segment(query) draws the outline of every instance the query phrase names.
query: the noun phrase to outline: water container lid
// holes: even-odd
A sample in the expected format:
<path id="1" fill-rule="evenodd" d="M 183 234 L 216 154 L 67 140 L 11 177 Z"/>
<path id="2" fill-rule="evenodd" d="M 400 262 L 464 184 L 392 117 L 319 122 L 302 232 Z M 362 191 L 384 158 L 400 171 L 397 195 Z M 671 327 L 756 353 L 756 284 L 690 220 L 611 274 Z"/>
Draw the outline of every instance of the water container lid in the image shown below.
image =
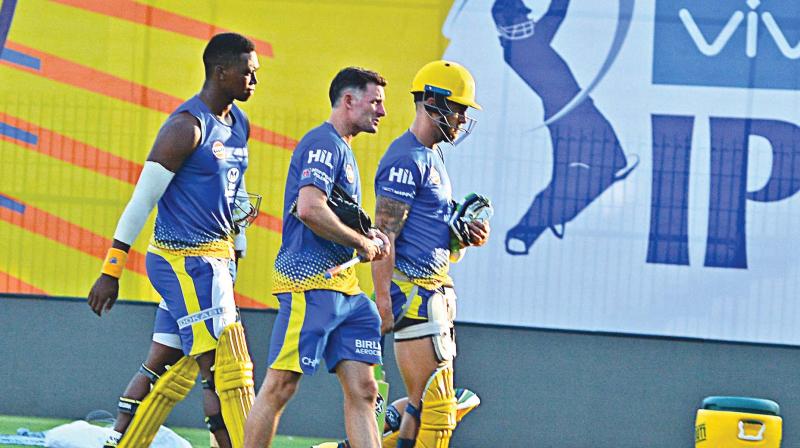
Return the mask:
<path id="1" fill-rule="evenodd" d="M 724 396 L 712 396 L 704 399 L 702 405 L 702 409 L 736 412 L 753 413 L 771 415 L 779 415 L 780 411 L 779 406 L 776 402 L 765 399 L 746 397 Z"/>

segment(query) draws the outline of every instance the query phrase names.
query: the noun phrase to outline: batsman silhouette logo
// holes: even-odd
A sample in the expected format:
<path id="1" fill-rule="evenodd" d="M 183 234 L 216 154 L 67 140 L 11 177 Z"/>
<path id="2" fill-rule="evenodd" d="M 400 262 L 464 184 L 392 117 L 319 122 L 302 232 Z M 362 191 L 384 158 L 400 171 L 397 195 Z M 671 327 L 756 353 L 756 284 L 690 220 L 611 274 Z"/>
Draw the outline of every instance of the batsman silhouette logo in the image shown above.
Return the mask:
<path id="1" fill-rule="evenodd" d="M 535 22 L 531 17 L 531 11 L 522 0 L 496 0 L 492 7 L 492 15 L 497 28 L 505 62 L 542 101 L 545 115 L 543 125 L 549 129 L 554 161 L 550 184 L 535 196 L 532 203 L 516 225 L 506 232 L 505 249 L 511 255 L 526 255 L 535 241 L 549 228 L 557 238 L 563 238 L 565 225 L 579 214 L 613 184 L 624 179 L 638 165 L 638 157 L 625 154 L 612 124 L 590 99 L 591 92 L 609 70 L 620 50 L 628 32 L 634 4 L 634 0 L 620 0 L 616 28 L 609 52 L 594 79 L 582 90 L 567 62 L 551 44 L 567 13 L 570 0 L 552 0 L 545 14 Z M 572 138 L 575 136 L 596 136 L 592 138 Z"/>

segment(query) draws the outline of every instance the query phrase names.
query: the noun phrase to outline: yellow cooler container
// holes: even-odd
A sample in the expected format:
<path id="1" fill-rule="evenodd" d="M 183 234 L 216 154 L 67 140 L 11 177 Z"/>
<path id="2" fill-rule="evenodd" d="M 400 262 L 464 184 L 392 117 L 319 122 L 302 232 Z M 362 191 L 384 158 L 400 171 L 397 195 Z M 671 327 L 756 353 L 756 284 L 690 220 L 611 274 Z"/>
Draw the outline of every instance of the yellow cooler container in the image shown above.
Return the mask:
<path id="1" fill-rule="evenodd" d="M 696 448 L 737 448 L 741 447 L 760 448 L 779 448 L 782 435 L 782 420 L 779 414 L 779 408 L 778 404 L 770 400 L 745 397 L 735 397 L 713 396 L 703 400 L 702 408 L 697 411 L 695 430 Z"/>

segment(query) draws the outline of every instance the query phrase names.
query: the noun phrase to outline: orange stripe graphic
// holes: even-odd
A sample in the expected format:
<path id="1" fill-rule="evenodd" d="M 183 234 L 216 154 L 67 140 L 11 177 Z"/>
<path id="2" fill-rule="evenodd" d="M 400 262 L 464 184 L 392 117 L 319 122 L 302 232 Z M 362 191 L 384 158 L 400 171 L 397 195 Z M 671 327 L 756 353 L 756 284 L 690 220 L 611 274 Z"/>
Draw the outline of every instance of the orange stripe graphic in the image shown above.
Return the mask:
<path id="1" fill-rule="evenodd" d="M 78 64 L 68 60 L 8 41 L 5 47 L 38 58 L 41 62 L 41 66 L 38 70 L 15 64 L 5 60 L 0 60 L 1 64 L 42 76 L 49 79 L 113 98 L 169 114 L 184 102 L 181 99 L 145 86 Z M 298 142 L 294 139 L 255 125 L 251 125 L 251 137 L 256 140 L 292 151 Z"/>
<path id="2" fill-rule="evenodd" d="M 36 144 L 30 144 L 16 140 L 4 139 L 37 152 L 63 161 L 131 184 L 135 183 L 142 169 L 141 165 L 130 161 L 82 142 L 78 141 L 7 114 L 0 112 L 0 121 L 36 135 L 38 139 Z"/>
<path id="3" fill-rule="evenodd" d="M 0 291 L 7 293 L 25 294 L 48 295 L 46 292 L 13 276 L 4 272 L 0 271 Z"/>
<path id="4" fill-rule="evenodd" d="M 104 261 L 109 242 L 108 238 L 104 237 L 23 202 L 16 198 L 3 193 L 6 197 L 25 205 L 25 211 L 21 214 L 4 207 L 0 207 L 0 219 L 7 222 L 50 239 Z M 130 250 L 126 268 L 142 275 L 146 275 L 145 255 L 135 250 Z M 249 297 L 237 294 L 241 306 L 256 308 L 266 308 L 262 304 Z"/>
<path id="5" fill-rule="evenodd" d="M 66 5 L 152 27 L 207 41 L 214 35 L 223 32 L 229 32 L 230 30 L 218 27 L 212 24 L 199 21 L 161 9 L 129 0 L 50 0 L 56 3 Z M 271 44 L 251 37 L 259 53 L 269 57 L 273 57 L 273 52 Z"/>
<path id="6" fill-rule="evenodd" d="M 37 135 L 38 141 L 35 145 L 30 144 L 4 136 L 0 136 L 0 140 L 8 141 L 40 153 L 63 161 L 131 184 L 135 184 L 142 169 L 142 165 L 119 157 L 105 151 L 38 126 L 10 115 L 0 112 L 0 123 L 5 123 L 33 134 Z M 282 221 L 278 218 L 265 213 L 259 215 L 253 224 L 278 233 L 282 232 Z"/>

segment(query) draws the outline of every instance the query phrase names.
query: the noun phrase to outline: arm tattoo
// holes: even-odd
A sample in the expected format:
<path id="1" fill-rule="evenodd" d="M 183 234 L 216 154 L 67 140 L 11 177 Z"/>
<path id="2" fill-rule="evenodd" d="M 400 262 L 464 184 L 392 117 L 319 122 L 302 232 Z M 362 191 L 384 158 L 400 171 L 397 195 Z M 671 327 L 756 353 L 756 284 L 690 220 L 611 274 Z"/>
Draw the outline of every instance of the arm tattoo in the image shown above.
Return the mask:
<path id="1" fill-rule="evenodd" d="M 376 205 L 376 226 L 387 235 L 391 233 L 397 236 L 401 231 L 404 225 L 411 207 L 410 205 L 384 196 L 378 195 Z"/>

